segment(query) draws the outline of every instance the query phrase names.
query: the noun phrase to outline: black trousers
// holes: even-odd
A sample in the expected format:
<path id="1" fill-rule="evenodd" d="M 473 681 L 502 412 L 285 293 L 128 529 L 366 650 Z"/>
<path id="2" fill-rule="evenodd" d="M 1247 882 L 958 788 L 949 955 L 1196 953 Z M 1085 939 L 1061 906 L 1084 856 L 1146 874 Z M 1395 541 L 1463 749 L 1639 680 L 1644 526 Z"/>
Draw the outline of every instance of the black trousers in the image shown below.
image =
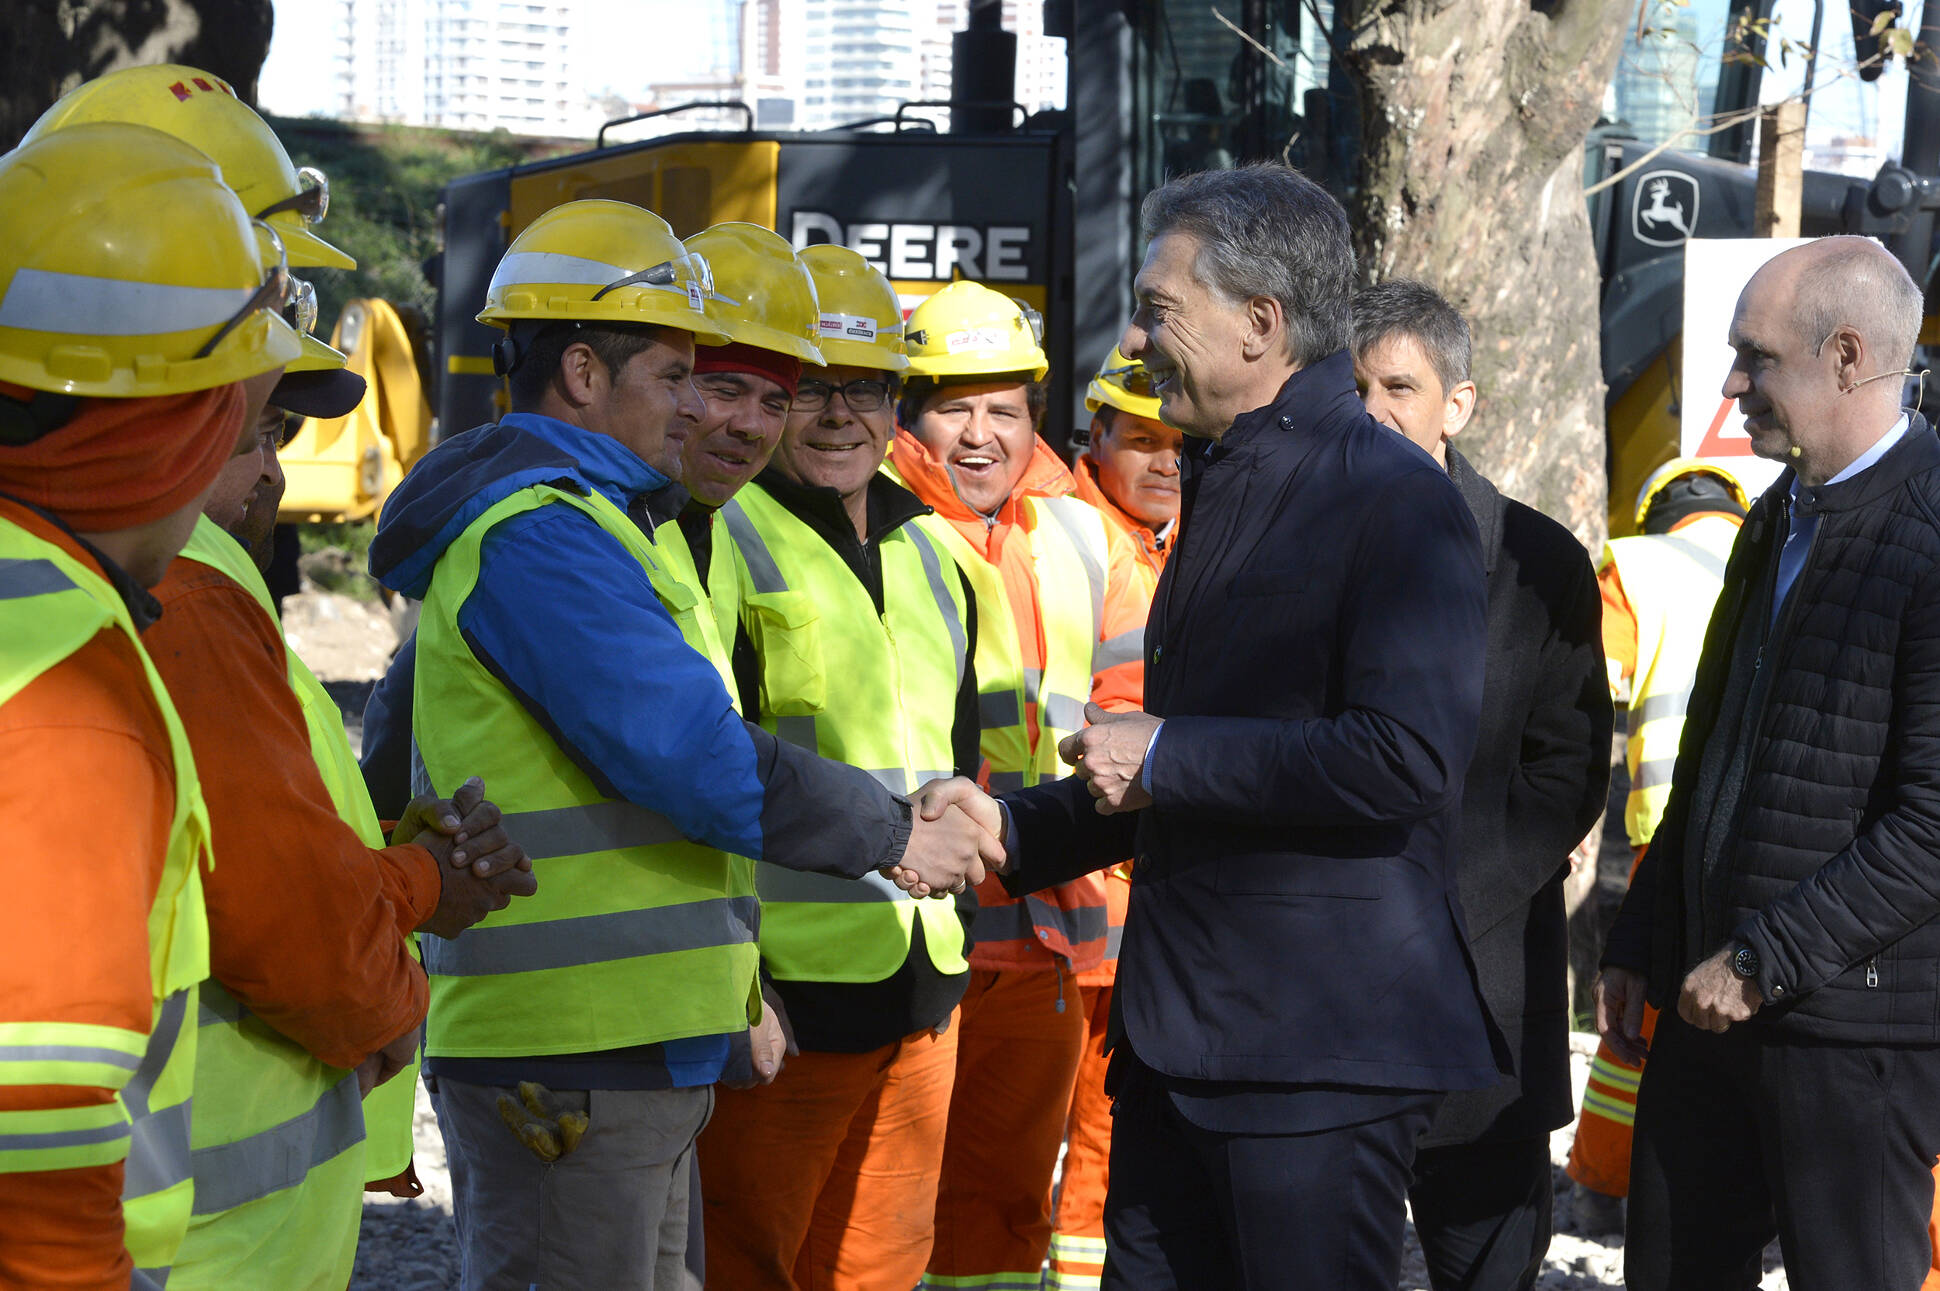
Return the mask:
<path id="1" fill-rule="evenodd" d="M 1759 1286 L 1760 1252 L 1776 1235 L 1793 1291 L 1917 1291 L 1931 1262 L 1928 1233 L 1936 1152 L 1940 1152 L 1940 1048 L 1858 1046 L 1776 1041 L 1753 1022 L 1719 1035 L 1696 1030 L 1668 1009 L 1660 1018 L 1638 1095 L 1625 1256 L 1626 1282 L 1633 1291 L 1731 1291 Z"/>
<path id="2" fill-rule="evenodd" d="M 1421 1149 L 1415 1160 L 1415 1182 L 1408 1196 L 1433 1291 L 1527 1291 L 1534 1286 L 1551 1240 L 1553 1215 L 1553 1176 L 1547 1136 L 1535 1138 Z"/>
<path id="3" fill-rule="evenodd" d="M 1225 1133 L 1201 1128 L 1179 1113 L 1160 1078 L 1136 1063 L 1116 1089 L 1105 1225 L 1108 1250 L 1103 1279 L 1107 1291 L 1392 1291 L 1399 1279 L 1405 1227 L 1405 1206 L 1416 1142 L 1426 1129 L 1441 1096 L 1403 1093 L 1380 1097 L 1379 1115 L 1356 1125 L 1288 1134 Z"/>

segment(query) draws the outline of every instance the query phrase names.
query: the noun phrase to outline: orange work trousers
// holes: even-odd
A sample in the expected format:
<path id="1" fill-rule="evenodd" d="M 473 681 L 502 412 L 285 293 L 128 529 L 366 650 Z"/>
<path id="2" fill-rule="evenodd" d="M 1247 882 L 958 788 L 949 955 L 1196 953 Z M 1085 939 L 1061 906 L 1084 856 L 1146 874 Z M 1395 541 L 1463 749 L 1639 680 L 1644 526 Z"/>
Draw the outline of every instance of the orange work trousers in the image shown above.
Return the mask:
<path id="1" fill-rule="evenodd" d="M 1044 1291 L 1099 1291 L 1105 1255 L 1104 1209 L 1109 1179 L 1111 1103 L 1103 1088 L 1108 1064 L 1105 1046 L 1112 988 L 1110 984 L 1080 986 L 1086 1034 L 1070 1107 L 1064 1160 L 1049 1254 L 1050 1268 Z"/>
<path id="2" fill-rule="evenodd" d="M 1052 1182 L 1084 1041 L 1085 1021 L 1079 994 L 1067 971 L 973 970 L 962 1005 L 955 1088 L 952 1095 L 929 1271 L 920 1286 L 933 1291 L 1037 1286 L 1052 1234 Z"/>
<path id="3" fill-rule="evenodd" d="M 860 1054 L 805 1052 L 787 1059 L 773 1084 L 748 1090 L 718 1089 L 714 1114 L 698 1141 L 709 1284 L 744 1291 L 911 1291 L 928 1263 L 960 1029 L 952 1021 L 942 1035 L 926 1030 L 882 1049 Z"/>

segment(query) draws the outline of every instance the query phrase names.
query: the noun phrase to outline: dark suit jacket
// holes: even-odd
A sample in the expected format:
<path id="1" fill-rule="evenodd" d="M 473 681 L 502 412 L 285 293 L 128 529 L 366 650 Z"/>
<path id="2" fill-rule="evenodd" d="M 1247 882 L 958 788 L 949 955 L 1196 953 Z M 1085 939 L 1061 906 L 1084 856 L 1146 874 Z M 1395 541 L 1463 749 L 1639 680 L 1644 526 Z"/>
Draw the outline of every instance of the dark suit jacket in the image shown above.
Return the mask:
<path id="1" fill-rule="evenodd" d="M 1160 582 L 1147 632 L 1146 708 L 1165 719 L 1151 762 L 1154 808 L 1102 818 L 1075 777 L 1009 796 L 1019 860 L 1013 890 L 1035 890 L 1134 854 L 1133 884 L 1116 988 L 1124 1037 L 1137 1058 L 1167 1078 L 1257 1085 L 1449 1090 L 1486 1086 L 1498 1080 L 1500 1039 L 1487 1019 L 1462 933 L 1453 856 L 1458 810 L 1482 700 L 1485 588 L 1477 529 L 1454 485 L 1426 454 L 1364 414 L 1343 352 L 1291 376 L 1274 403 L 1239 418 L 1217 444 L 1187 441 L 1180 542 Z"/>
<path id="2" fill-rule="evenodd" d="M 1456 451 L 1449 450 L 1447 470 L 1480 526 L 1488 589 L 1484 700 L 1477 747 L 1465 781 L 1459 838 L 1459 888 L 1471 946 L 1487 1003 L 1510 1048 L 1515 1070 L 1501 1084 L 1448 1097 L 1421 1143 L 1427 1147 L 1543 1136 L 1574 1117 L 1568 1053 L 1568 939 L 1563 888 L 1569 852 L 1601 815 L 1609 785 L 1612 710 L 1601 643 L 1600 594 L 1588 553 L 1568 529 L 1520 502 L 1505 498 Z"/>

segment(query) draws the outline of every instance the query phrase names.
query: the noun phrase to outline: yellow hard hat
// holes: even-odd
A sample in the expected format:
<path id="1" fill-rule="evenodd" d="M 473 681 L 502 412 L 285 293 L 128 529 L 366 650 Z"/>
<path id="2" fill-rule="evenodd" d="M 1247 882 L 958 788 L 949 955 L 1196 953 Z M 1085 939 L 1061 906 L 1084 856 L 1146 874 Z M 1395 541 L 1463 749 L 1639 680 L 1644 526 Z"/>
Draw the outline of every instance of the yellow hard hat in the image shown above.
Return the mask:
<path id="1" fill-rule="evenodd" d="M 213 158 L 251 216 L 269 221 L 282 241 L 292 266 L 355 269 L 356 260 L 310 231 L 328 211 L 328 180 L 313 168 L 297 169 L 266 121 L 239 99 L 227 82 L 210 73 L 182 65 L 164 64 L 125 68 L 83 83 L 51 106 L 29 130 L 24 143 L 71 125 L 93 122 L 116 122 L 148 126 L 179 138 Z"/>
<path id="2" fill-rule="evenodd" d="M 513 242 L 494 273 L 479 321 L 507 328 L 518 320 L 655 325 L 691 332 L 700 344 L 724 345 L 728 338 L 709 320 L 704 304 L 712 284 L 706 261 L 689 254 L 662 218 L 636 205 L 607 199 L 584 199 L 554 207 L 538 217 Z"/>
<path id="3" fill-rule="evenodd" d="M 905 333 L 911 373 L 932 378 L 1027 373 L 1033 381 L 1043 380 L 1050 370 L 1041 339 L 1042 322 L 1028 306 L 979 283 L 963 280 L 951 283 L 929 297 L 910 314 Z"/>
<path id="4" fill-rule="evenodd" d="M 797 256 L 811 274 L 819 305 L 820 326 L 818 344 L 828 365 L 847 365 L 889 372 L 903 372 L 909 367 L 904 340 L 904 323 L 899 299 L 888 279 L 855 250 L 834 244 L 820 244 L 802 250 Z"/>
<path id="5" fill-rule="evenodd" d="M 1108 405 L 1133 416 L 1155 421 L 1159 419 L 1161 400 L 1152 392 L 1151 379 L 1142 362 L 1127 360 L 1115 345 L 1104 364 L 1088 385 L 1085 407 L 1094 413 L 1102 406 Z"/>
<path id="6" fill-rule="evenodd" d="M 43 391 L 92 397 L 147 397 L 213 388 L 284 367 L 302 352 L 299 335 L 282 316 L 291 281 L 282 263 L 264 271 L 262 243 L 279 247 L 270 226 L 251 217 L 208 156 L 177 139 L 138 125 L 91 124 L 50 132 L 0 158 L 0 380 Z"/>
<path id="7" fill-rule="evenodd" d="M 702 256 L 714 271 L 714 288 L 707 300 L 708 315 L 731 341 L 789 355 L 808 365 L 826 366 L 825 358 L 817 343 L 820 315 L 815 281 L 786 239 L 759 225 L 739 221 L 716 224 L 686 239 L 688 252 Z"/>
<path id="8" fill-rule="evenodd" d="M 1634 520 L 1637 529 L 1641 531 L 1651 505 L 1660 493 L 1676 480 L 1690 475 L 1707 474 L 1715 477 L 1723 483 L 1743 513 L 1749 510 L 1749 498 L 1740 480 L 1728 469 L 1712 462 L 1678 456 L 1661 466 L 1648 477 L 1638 495 Z"/>

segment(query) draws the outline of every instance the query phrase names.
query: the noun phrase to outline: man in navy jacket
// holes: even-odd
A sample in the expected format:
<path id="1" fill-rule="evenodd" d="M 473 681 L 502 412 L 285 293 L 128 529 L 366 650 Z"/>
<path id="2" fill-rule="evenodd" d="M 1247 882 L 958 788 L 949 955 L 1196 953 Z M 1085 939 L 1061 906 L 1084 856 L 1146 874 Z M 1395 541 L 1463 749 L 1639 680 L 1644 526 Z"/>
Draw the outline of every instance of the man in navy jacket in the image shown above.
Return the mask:
<path id="1" fill-rule="evenodd" d="M 1432 461 L 1363 411 L 1345 344 L 1355 269 L 1344 212 L 1323 190 L 1285 166 L 1263 165 L 1176 179 L 1147 198 L 1142 217 L 1151 245 L 1136 282 L 1137 310 L 1120 348 L 1153 374 L 1164 420 L 1186 431 L 1181 540 L 1159 586 L 1146 634 L 1148 713 L 1089 712 L 1093 724 L 1061 749 L 1079 775 L 1007 797 L 1008 885 L 1023 893 L 1135 856 L 1116 1000 L 1112 1176 L 1107 1211 L 1106 1288 L 1393 1288 L 1398 1277 L 1412 1158 L 1443 1092 L 1493 1085 L 1507 1056 L 1479 995 L 1457 899 L 1454 845 L 1465 772 L 1475 743 L 1483 683 L 1485 584 L 1478 529 L 1457 490 Z"/>

